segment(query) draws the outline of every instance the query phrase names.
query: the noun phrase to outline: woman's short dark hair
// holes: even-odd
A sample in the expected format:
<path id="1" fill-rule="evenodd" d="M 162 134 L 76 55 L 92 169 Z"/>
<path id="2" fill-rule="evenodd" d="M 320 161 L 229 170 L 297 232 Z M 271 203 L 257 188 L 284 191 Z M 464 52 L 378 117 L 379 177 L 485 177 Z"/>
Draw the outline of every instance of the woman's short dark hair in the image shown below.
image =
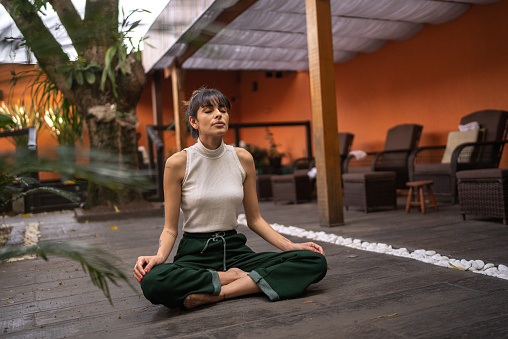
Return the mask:
<path id="1" fill-rule="evenodd" d="M 231 104 L 228 98 L 218 90 L 214 89 L 201 88 L 195 91 L 194 91 L 190 100 L 187 104 L 188 108 L 186 114 L 187 122 L 189 125 L 191 132 L 191 136 L 196 140 L 199 136 L 199 131 L 192 126 L 189 121 L 190 116 L 197 120 L 197 113 L 199 108 L 202 107 L 212 106 L 225 107 L 229 113 L 231 108 Z"/>

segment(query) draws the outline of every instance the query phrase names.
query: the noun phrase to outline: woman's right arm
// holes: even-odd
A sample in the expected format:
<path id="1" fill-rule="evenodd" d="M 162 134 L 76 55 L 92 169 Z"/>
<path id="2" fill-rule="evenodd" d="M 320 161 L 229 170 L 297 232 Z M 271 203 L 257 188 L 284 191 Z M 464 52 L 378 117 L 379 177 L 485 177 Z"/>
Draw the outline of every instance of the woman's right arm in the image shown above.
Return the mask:
<path id="1" fill-rule="evenodd" d="M 165 224 L 159 240 L 159 247 L 156 255 L 152 256 L 139 256 L 133 271 L 133 276 L 140 282 L 144 275 L 153 267 L 165 263 L 175 243 L 178 233 L 178 222 L 180 213 L 181 191 L 181 185 L 185 174 L 186 162 L 186 152 L 182 151 L 174 154 L 166 161 L 164 176 L 164 192 Z"/>

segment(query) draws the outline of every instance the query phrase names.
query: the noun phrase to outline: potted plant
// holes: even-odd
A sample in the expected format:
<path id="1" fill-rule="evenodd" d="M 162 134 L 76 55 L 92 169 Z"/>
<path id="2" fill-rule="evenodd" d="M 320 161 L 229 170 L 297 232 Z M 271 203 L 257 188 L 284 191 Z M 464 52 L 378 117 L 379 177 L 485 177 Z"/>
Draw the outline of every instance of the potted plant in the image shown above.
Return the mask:
<path id="1" fill-rule="evenodd" d="M 242 145 L 242 141 L 240 146 L 244 148 L 251 153 L 251 154 L 253 158 L 256 170 L 256 172 L 258 175 L 262 174 L 266 174 L 268 169 L 268 164 L 267 157 L 268 153 L 266 149 L 263 149 L 255 145 L 251 144 L 246 144 Z"/>
<path id="2" fill-rule="evenodd" d="M 276 144 L 274 140 L 273 134 L 267 126 L 266 128 L 266 140 L 267 140 L 269 144 L 268 153 L 267 151 L 270 167 L 270 169 L 272 173 L 278 173 L 281 171 L 281 167 L 282 158 L 286 155 L 282 152 L 279 152 L 278 149 L 279 144 Z"/>

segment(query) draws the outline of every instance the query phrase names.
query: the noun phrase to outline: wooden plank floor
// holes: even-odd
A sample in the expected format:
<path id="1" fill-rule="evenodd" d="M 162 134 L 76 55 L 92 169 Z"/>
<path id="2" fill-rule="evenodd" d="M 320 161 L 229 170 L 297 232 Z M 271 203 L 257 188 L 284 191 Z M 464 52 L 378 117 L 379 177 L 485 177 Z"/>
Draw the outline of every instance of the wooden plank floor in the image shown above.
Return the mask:
<path id="1" fill-rule="evenodd" d="M 178 310 L 150 304 L 141 294 L 136 282 L 136 292 L 124 285 L 119 288 L 112 286 L 114 307 L 91 283 L 79 265 L 67 260 L 58 258 L 27 260 L 0 264 L 0 338 L 61 338 L 66 337 L 99 338 L 330 338 L 448 338 L 452 337 L 491 338 L 508 337 L 508 280 L 431 265 L 410 259 L 359 250 L 321 242 L 326 252 L 329 268 L 327 276 L 320 282 L 311 286 L 302 298 L 271 303 L 266 297 L 259 295 L 231 300 L 189 311 Z M 479 259 L 496 264 L 508 264 L 508 228 L 499 221 L 472 218 L 462 221 L 457 206 L 441 205 L 439 212 L 428 211 L 424 216 L 415 209 L 406 215 L 401 198 L 399 210 L 368 213 L 351 210 L 345 212 L 345 226 L 329 228 L 319 226 L 316 202 L 294 205 L 261 202 L 262 214 L 268 222 L 326 232 L 371 242 L 381 242 L 410 249 L 427 249 L 456 258 Z M 123 259 L 118 264 L 129 276 L 137 256 L 155 253 L 163 221 L 161 217 L 142 218 L 81 224 L 76 222 L 72 213 L 62 213 L 3 219 L 3 223 L 40 222 L 41 240 L 81 241 L 107 249 Z M 241 225 L 238 229 L 247 235 L 251 247 L 257 251 L 274 250 L 271 246 Z M 293 241 L 303 241 L 291 236 Z"/>

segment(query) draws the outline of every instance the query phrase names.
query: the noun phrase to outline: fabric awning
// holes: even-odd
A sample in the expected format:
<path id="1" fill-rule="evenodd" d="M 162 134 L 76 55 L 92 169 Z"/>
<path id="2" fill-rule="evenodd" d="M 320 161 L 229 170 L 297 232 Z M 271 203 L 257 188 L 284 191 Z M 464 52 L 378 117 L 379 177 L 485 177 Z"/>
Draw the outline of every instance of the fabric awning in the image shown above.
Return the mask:
<path id="1" fill-rule="evenodd" d="M 167 68 L 177 59 L 182 57 L 191 45 L 204 36 L 212 37 L 194 53 L 183 61 L 181 67 L 185 69 L 242 70 L 258 70 L 275 71 L 308 69 L 306 25 L 305 0 L 257 0 L 228 24 L 217 20 L 223 12 L 240 1 L 238 0 L 171 0 L 147 33 L 151 47 L 145 47 L 142 55 L 146 72 Z M 457 18 L 475 4 L 493 3 L 500 0 L 465 0 L 457 1 L 435 0 L 331 0 L 334 61 L 338 63 L 350 60 L 359 53 L 371 53 L 377 50 L 389 40 L 405 40 L 411 38 L 427 24 L 441 24 Z"/>

